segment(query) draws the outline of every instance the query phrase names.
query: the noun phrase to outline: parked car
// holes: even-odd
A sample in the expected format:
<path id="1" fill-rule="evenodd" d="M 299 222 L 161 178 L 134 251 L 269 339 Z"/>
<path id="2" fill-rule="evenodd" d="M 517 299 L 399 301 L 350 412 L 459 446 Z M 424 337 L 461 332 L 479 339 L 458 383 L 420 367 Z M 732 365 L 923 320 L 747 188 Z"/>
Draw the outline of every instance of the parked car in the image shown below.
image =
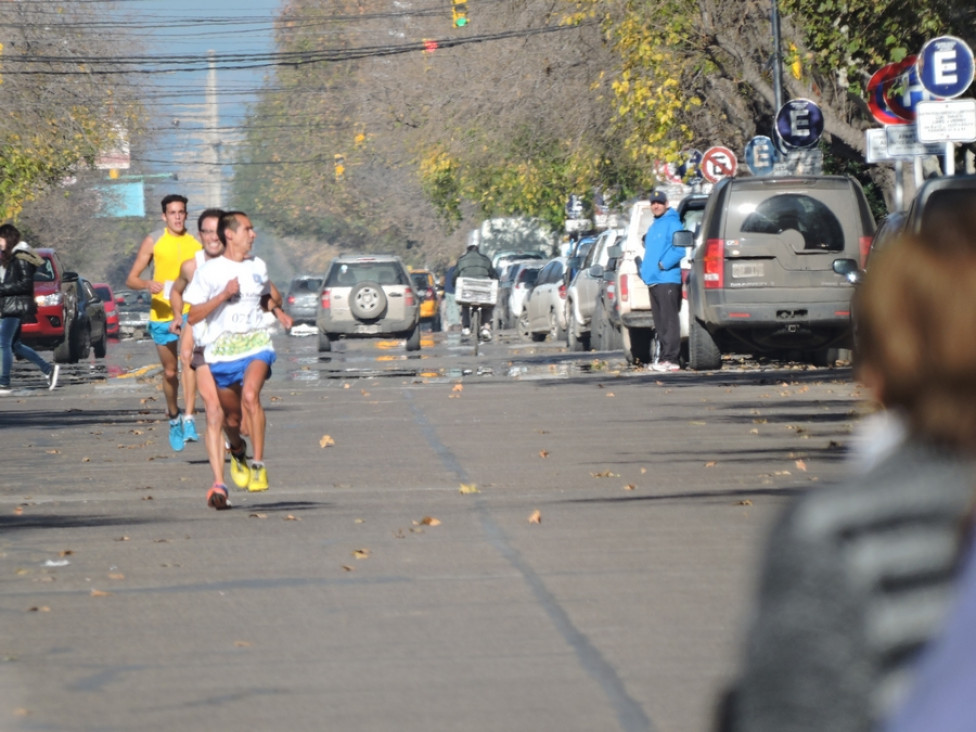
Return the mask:
<path id="1" fill-rule="evenodd" d="M 406 350 L 420 350 L 420 304 L 414 290 L 412 281 L 401 259 L 394 255 L 366 255 L 346 254 L 334 258 L 330 264 L 320 296 L 317 311 L 318 351 L 330 351 L 333 342 L 339 338 L 401 337 L 406 339 Z"/>
<path id="2" fill-rule="evenodd" d="M 325 279 L 321 276 L 304 274 L 293 278 L 284 297 L 283 310 L 293 318 L 293 326 L 304 325 L 314 325 L 316 320 L 318 299 Z"/>
<path id="3" fill-rule="evenodd" d="M 544 262 L 536 259 L 523 259 L 508 261 L 499 271 L 498 299 L 493 314 L 495 322 L 495 327 L 499 329 L 512 327 L 516 319 L 512 317 L 511 308 L 511 295 L 516 278 L 522 269 L 522 264 L 531 264 L 535 269 L 539 269 Z"/>
<path id="4" fill-rule="evenodd" d="M 101 300 L 105 309 L 106 321 L 106 332 L 109 338 L 120 338 L 120 328 L 119 307 L 112 289 L 107 283 L 93 283 L 93 287 Z"/>
<path id="5" fill-rule="evenodd" d="M 151 305 L 149 295 L 144 291 L 119 290 L 115 294 L 119 315 L 120 337 L 124 338 L 133 337 L 143 338 L 149 335 L 148 329 Z"/>
<path id="6" fill-rule="evenodd" d="M 520 322 L 526 300 L 536 282 L 538 275 L 545 263 L 543 260 L 532 260 L 519 265 L 513 277 L 508 297 L 505 327 L 509 328 L 517 326 Z"/>
<path id="7" fill-rule="evenodd" d="M 905 211 L 890 213 L 878 226 L 865 257 L 865 263 L 878 251 L 904 232 L 919 233 L 932 215 L 937 214 L 940 209 L 970 208 L 976 205 L 976 175 L 938 177 L 927 179 L 919 188 Z"/>
<path id="8" fill-rule="evenodd" d="M 605 269 L 610 257 L 610 248 L 618 241 L 622 234 L 620 229 L 607 229 L 598 236 L 589 248 L 584 260 L 579 265 L 578 272 L 573 276 L 567 289 L 566 302 L 566 338 L 568 348 L 572 351 L 590 350 L 591 342 L 591 323 L 600 290 L 604 283 Z"/>
<path id="9" fill-rule="evenodd" d="M 547 260 L 547 255 L 539 251 L 502 250 L 491 255 L 492 265 L 500 274 L 500 270 L 505 267 L 507 263 L 519 260 L 533 259 L 543 263 Z"/>
<path id="10" fill-rule="evenodd" d="M 91 282 L 83 278 L 78 279 L 78 298 L 77 321 L 71 326 L 71 330 L 76 333 L 80 342 L 79 351 L 79 359 L 87 359 L 92 350 L 96 358 L 104 358 L 107 352 L 107 317 L 103 302 Z"/>
<path id="11" fill-rule="evenodd" d="M 36 314 L 22 323 L 20 337 L 25 344 L 36 350 L 53 350 L 53 360 L 61 363 L 75 363 L 82 357 L 81 352 L 83 344 L 81 340 L 82 333 L 72 331 L 72 325 L 78 321 L 78 273 L 65 270 L 55 250 L 48 248 L 40 248 L 35 251 L 45 262 L 36 269 L 34 277 L 34 291 L 38 309 Z"/>
<path id="12" fill-rule="evenodd" d="M 416 269 L 410 272 L 415 291 L 420 301 L 420 317 L 422 323 L 429 323 L 433 332 L 439 332 L 441 328 L 441 300 L 437 287 L 436 278 L 432 271 Z"/>
<path id="13" fill-rule="evenodd" d="M 772 353 L 800 350 L 816 362 L 826 362 L 829 349 L 851 347 L 850 302 L 854 284 L 845 273 L 863 261 L 876 226 L 861 186 L 852 178 L 841 176 L 805 177 L 764 177 L 725 179 L 715 185 L 704 211 L 700 242 L 695 249 L 687 288 L 690 308 L 689 366 L 696 370 L 720 368 L 723 352 Z M 691 232 L 677 232 L 674 236 L 688 246 L 695 246 Z"/>
<path id="14" fill-rule="evenodd" d="M 572 245 L 567 254 L 568 262 L 566 270 L 566 279 L 567 285 L 571 283 L 573 279 L 581 267 L 589 252 L 597 241 L 598 235 L 589 235 L 581 238 Z"/>
<path id="15" fill-rule="evenodd" d="M 534 286 L 523 308 L 519 329 L 521 333 L 526 334 L 534 341 L 544 341 L 547 336 L 554 341 L 561 341 L 565 338 L 566 314 L 565 302 L 567 287 L 565 280 L 565 274 L 569 264 L 567 257 L 557 257 L 552 259 L 540 270 Z"/>

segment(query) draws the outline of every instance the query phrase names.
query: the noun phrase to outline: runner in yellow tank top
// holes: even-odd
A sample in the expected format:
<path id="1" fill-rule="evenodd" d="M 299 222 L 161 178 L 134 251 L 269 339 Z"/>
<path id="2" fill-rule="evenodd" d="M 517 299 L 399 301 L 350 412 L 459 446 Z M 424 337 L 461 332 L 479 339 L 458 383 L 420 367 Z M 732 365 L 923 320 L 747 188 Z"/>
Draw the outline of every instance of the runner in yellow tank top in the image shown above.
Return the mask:
<path id="1" fill-rule="evenodd" d="M 172 283 L 178 278 L 182 263 L 191 258 L 203 247 L 186 229 L 187 199 L 181 195 L 171 194 L 162 199 L 162 218 L 166 226 L 162 231 L 148 235 L 143 241 L 125 283 L 132 290 L 148 290 L 151 294 L 151 309 L 149 326 L 163 370 L 163 388 L 169 421 L 169 436 L 171 447 L 178 451 L 182 450 L 186 440 L 199 440 L 193 419 L 196 392 L 195 375 L 191 369 L 183 369 L 184 403 L 185 415 L 179 414 L 178 395 L 180 370 L 177 349 L 180 330 L 183 326 L 183 317 L 175 318 L 169 300 Z M 149 279 L 143 279 L 142 275 L 151 264 L 154 271 Z"/>

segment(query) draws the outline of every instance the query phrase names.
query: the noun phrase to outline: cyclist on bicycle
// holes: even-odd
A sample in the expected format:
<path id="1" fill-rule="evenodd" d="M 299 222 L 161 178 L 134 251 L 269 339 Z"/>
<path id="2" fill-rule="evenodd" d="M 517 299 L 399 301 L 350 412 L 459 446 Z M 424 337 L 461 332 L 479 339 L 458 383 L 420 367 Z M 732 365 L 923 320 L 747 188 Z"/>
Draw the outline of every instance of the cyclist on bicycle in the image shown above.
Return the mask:
<path id="1" fill-rule="evenodd" d="M 457 277 L 483 278 L 498 279 L 498 275 L 493 266 L 490 259 L 479 251 L 477 233 L 473 232 L 465 246 L 465 252 L 458 259 L 452 275 L 452 285 L 456 283 Z M 482 326 L 480 336 L 483 340 L 490 340 L 493 306 L 482 306 Z M 470 335 L 470 305 L 462 305 L 462 335 Z"/>

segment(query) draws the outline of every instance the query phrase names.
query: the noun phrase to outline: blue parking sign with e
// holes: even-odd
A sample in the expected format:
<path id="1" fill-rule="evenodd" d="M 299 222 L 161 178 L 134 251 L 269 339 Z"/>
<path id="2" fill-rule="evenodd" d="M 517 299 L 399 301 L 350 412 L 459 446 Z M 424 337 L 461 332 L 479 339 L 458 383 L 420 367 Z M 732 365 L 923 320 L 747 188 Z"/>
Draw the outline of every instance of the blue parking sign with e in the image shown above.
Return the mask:
<path id="1" fill-rule="evenodd" d="M 807 99 L 794 99 L 785 103 L 778 112 L 776 119 L 777 130 L 782 140 L 791 147 L 798 148 L 810 147 L 816 144 L 822 135 L 824 128 L 824 120 L 822 112 L 817 104 Z"/>
<path id="2" fill-rule="evenodd" d="M 927 42 L 918 57 L 917 64 L 919 80 L 924 88 L 937 97 L 948 99 L 958 97 L 968 89 L 974 79 L 974 59 L 973 52 L 965 42 L 958 38 L 950 36 L 943 36 Z"/>
<path id="3" fill-rule="evenodd" d="M 773 173 L 777 157 L 777 151 L 771 138 L 760 135 L 752 138 L 745 146 L 745 162 L 750 171 L 757 176 L 765 176 Z"/>

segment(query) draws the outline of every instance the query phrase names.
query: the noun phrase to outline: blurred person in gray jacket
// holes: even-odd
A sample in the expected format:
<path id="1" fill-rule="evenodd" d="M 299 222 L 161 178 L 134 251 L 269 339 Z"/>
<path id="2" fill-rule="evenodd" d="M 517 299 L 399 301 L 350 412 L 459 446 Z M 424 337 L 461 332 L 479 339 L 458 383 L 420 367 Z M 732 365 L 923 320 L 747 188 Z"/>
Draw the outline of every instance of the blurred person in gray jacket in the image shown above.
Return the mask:
<path id="1" fill-rule="evenodd" d="M 976 206 L 942 215 L 919 235 L 907 235 L 874 257 L 852 305 L 858 325 L 858 375 L 884 408 L 898 412 L 905 438 L 845 484 L 811 490 L 794 501 L 776 521 L 768 541 L 739 676 L 719 708 L 719 730 L 772 732 L 872 730 L 892 712 L 909 688 L 918 651 L 939 631 L 947 611 L 960 558 L 963 529 L 976 496 L 976 339 L 968 338 L 976 312 Z"/>

